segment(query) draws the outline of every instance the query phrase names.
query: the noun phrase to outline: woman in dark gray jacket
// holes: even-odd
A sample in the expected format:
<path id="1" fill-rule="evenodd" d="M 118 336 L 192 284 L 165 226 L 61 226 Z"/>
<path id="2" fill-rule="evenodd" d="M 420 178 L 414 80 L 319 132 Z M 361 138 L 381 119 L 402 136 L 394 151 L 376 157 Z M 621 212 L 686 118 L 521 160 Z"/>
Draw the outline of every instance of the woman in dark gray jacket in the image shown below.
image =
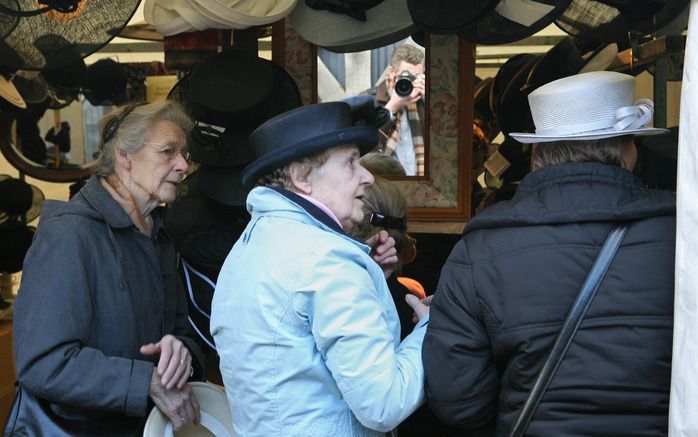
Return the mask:
<path id="1" fill-rule="evenodd" d="M 194 369 L 202 369 L 198 347 L 188 338 L 187 305 L 176 271 L 176 253 L 162 226 L 156 209 L 160 204 L 174 201 L 176 188 L 188 168 L 186 145 L 191 121 L 176 104 L 168 101 L 162 103 L 130 105 L 104 119 L 102 152 L 96 174 L 70 202 L 46 201 L 35 239 L 26 257 L 14 317 L 15 360 L 21 394 L 9 418 L 5 434 L 67 436 L 140 435 L 151 400 L 172 420 L 175 429 L 200 418 L 198 403 L 186 382 Z"/>
<path id="2" fill-rule="evenodd" d="M 637 156 L 632 137 L 666 131 L 645 127 L 652 117 L 652 101 L 635 101 L 633 77 L 617 73 L 596 71 L 550 82 L 528 96 L 537 133 L 511 135 L 522 142 L 535 142 L 532 173 L 524 179 L 512 200 L 489 207 L 469 223 L 443 269 L 431 308 L 431 317 L 423 347 L 428 402 L 439 418 L 470 436 L 507 436 L 510 432 L 570 308 L 605 239 L 617 223 L 628 223 L 629 229 L 571 345 L 529 425 L 526 436 L 658 436 L 667 435 L 673 319 L 673 285 L 675 229 L 675 206 L 673 193 L 650 191 L 631 172 Z"/>

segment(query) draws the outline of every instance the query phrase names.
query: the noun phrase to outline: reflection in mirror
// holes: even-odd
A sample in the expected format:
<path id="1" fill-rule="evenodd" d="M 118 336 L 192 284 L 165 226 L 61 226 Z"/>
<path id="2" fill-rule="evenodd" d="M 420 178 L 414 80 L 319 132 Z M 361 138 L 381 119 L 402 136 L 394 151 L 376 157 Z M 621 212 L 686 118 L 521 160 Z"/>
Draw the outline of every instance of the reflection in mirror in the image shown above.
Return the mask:
<path id="1" fill-rule="evenodd" d="M 399 42 L 367 51 L 354 53 L 335 53 L 318 47 L 317 72 L 318 101 L 322 102 L 342 100 L 348 97 L 367 94 L 373 96 L 376 107 L 377 124 L 379 125 L 380 141 L 374 152 L 384 155 L 402 168 L 405 172 L 378 173 L 388 177 L 401 178 L 414 176 L 423 177 L 428 166 L 426 160 L 428 156 L 426 103 L 427 94 L 425 49 L 409 38 Z M 394 168 L 393 164 L 379 168 Z M 402 173 L 406 176 L 395 176 Z"/>
<path id="2" fill-rule="evenodd" d="M 49 109 L 45 111 L 26 111 L 19 116 L 13 126 L 12 145 L 27 159 L 38 165 L 50 168 L 61 169 L 89 166 L 96 158 L 99 145 L 99 120 L 114 107 L 112 106 L 94 106 L 87 100 L 81 97 L 62 109 Z"/>

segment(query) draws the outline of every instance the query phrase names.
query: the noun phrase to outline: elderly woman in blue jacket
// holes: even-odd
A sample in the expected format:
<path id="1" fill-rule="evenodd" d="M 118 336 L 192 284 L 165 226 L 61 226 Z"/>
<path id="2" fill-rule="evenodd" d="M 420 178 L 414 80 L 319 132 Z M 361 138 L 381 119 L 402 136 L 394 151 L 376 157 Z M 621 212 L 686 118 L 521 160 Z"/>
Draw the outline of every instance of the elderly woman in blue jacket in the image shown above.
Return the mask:
<path id="1" fill-rule="evenodd" d="M 359 164 L 360 155 L 369 151 L 378 140 L 375 127 L 353 126 L 350 106 L 341 101 L 303 107 L 273 118 L 254 131 L 250 139 L 257 158 L 243 172 L 243 183 L 257 185 L 248 195 L 247 206 L 252 218 L 222 266 L 212 304 L 211 330 L 220 356 L 220 364 L 236 433 L 245 436 L 378 436 L 394 428 L 423 402 L 423 375 L 420 352 L 428 318 L 428 308 L 413 295 L 408 301 L 421 319 L 411 334 L 400 343 L 400 324 L 381 265 L 396 261 L 393 241 L 383 232 L 363 244 L 345 233 L 363 220 L 362 199 L 365 187 L 373 183 L 373 176 Z"/>

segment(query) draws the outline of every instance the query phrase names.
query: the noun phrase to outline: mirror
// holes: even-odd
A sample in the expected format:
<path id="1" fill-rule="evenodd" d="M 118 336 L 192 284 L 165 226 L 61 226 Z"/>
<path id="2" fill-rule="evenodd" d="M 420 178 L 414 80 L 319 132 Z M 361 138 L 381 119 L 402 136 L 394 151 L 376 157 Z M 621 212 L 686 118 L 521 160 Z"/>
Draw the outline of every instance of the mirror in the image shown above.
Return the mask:
<path id="1" fill-rule="evenodd" d="M 19 170 L 39 179 L 58 182 L 76 180 L 89 174 L 90 167 L 94 162 L 99 145 L 99 120 L 114 107 L 110 106 L 94 106 L 81 96 L 63 109 L 48 109 L 44 111 L 24 111 L 15 117 L 6 113 L 0 114 L 0 124 L 2 128 L 2 135 L 0 139 L 0 150 L 9 162 Z"/>
<path id="2" fill-rule="evenodd" d="M 372 95 L 375 103 L 386 110 L 378 112 L 380 121 L 380 143 L 366 165 L 375 173 L 398 179 L 426 178 L 428 170 L 428 115 L 426 110 L 428 97 L 427 75 L 425 69 L 427 64 L 426 49 L 410 38 L 398 42 L 366 51 L 351 53 L 337 53 L 318 47 L 316 60 L 317 102 L 335 101 L 358 95 Z"/>

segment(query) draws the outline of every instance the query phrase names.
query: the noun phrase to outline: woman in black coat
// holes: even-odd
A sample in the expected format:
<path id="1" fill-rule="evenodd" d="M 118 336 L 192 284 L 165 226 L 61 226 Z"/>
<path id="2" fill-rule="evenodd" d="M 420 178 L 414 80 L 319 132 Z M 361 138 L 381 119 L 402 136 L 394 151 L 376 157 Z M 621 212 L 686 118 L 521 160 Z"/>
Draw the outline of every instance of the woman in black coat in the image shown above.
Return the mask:
<path id="1" fill-rule="evenodd" d="M 628 223 L 629 229 L 570 347 L 528 427 L 527 436 L 656 436 L 667 435 L 672 341 L 675 228 L 675 203 L 673 193 L 648 190 L 631 172 L 637 157 L 633 137 L 666 131 L 646 127 L 652 116 L 652 101 L 634 101 L 633 77 L 613 72 L 593 72 L 561 79 L 540 87 L 528 97 L 537 133 L 511 135 L 519 141 L 534 143 L 533 172 L 525 177 L 512 200 L 498 203 L 476 216 L 468 225 L 444 267 L 431 308 L 431 318 L 423 348 L 429 404 L 438 417 L 470 436 L 508 436 L 567 314 L 607 236 L 617 223 Z"/>

